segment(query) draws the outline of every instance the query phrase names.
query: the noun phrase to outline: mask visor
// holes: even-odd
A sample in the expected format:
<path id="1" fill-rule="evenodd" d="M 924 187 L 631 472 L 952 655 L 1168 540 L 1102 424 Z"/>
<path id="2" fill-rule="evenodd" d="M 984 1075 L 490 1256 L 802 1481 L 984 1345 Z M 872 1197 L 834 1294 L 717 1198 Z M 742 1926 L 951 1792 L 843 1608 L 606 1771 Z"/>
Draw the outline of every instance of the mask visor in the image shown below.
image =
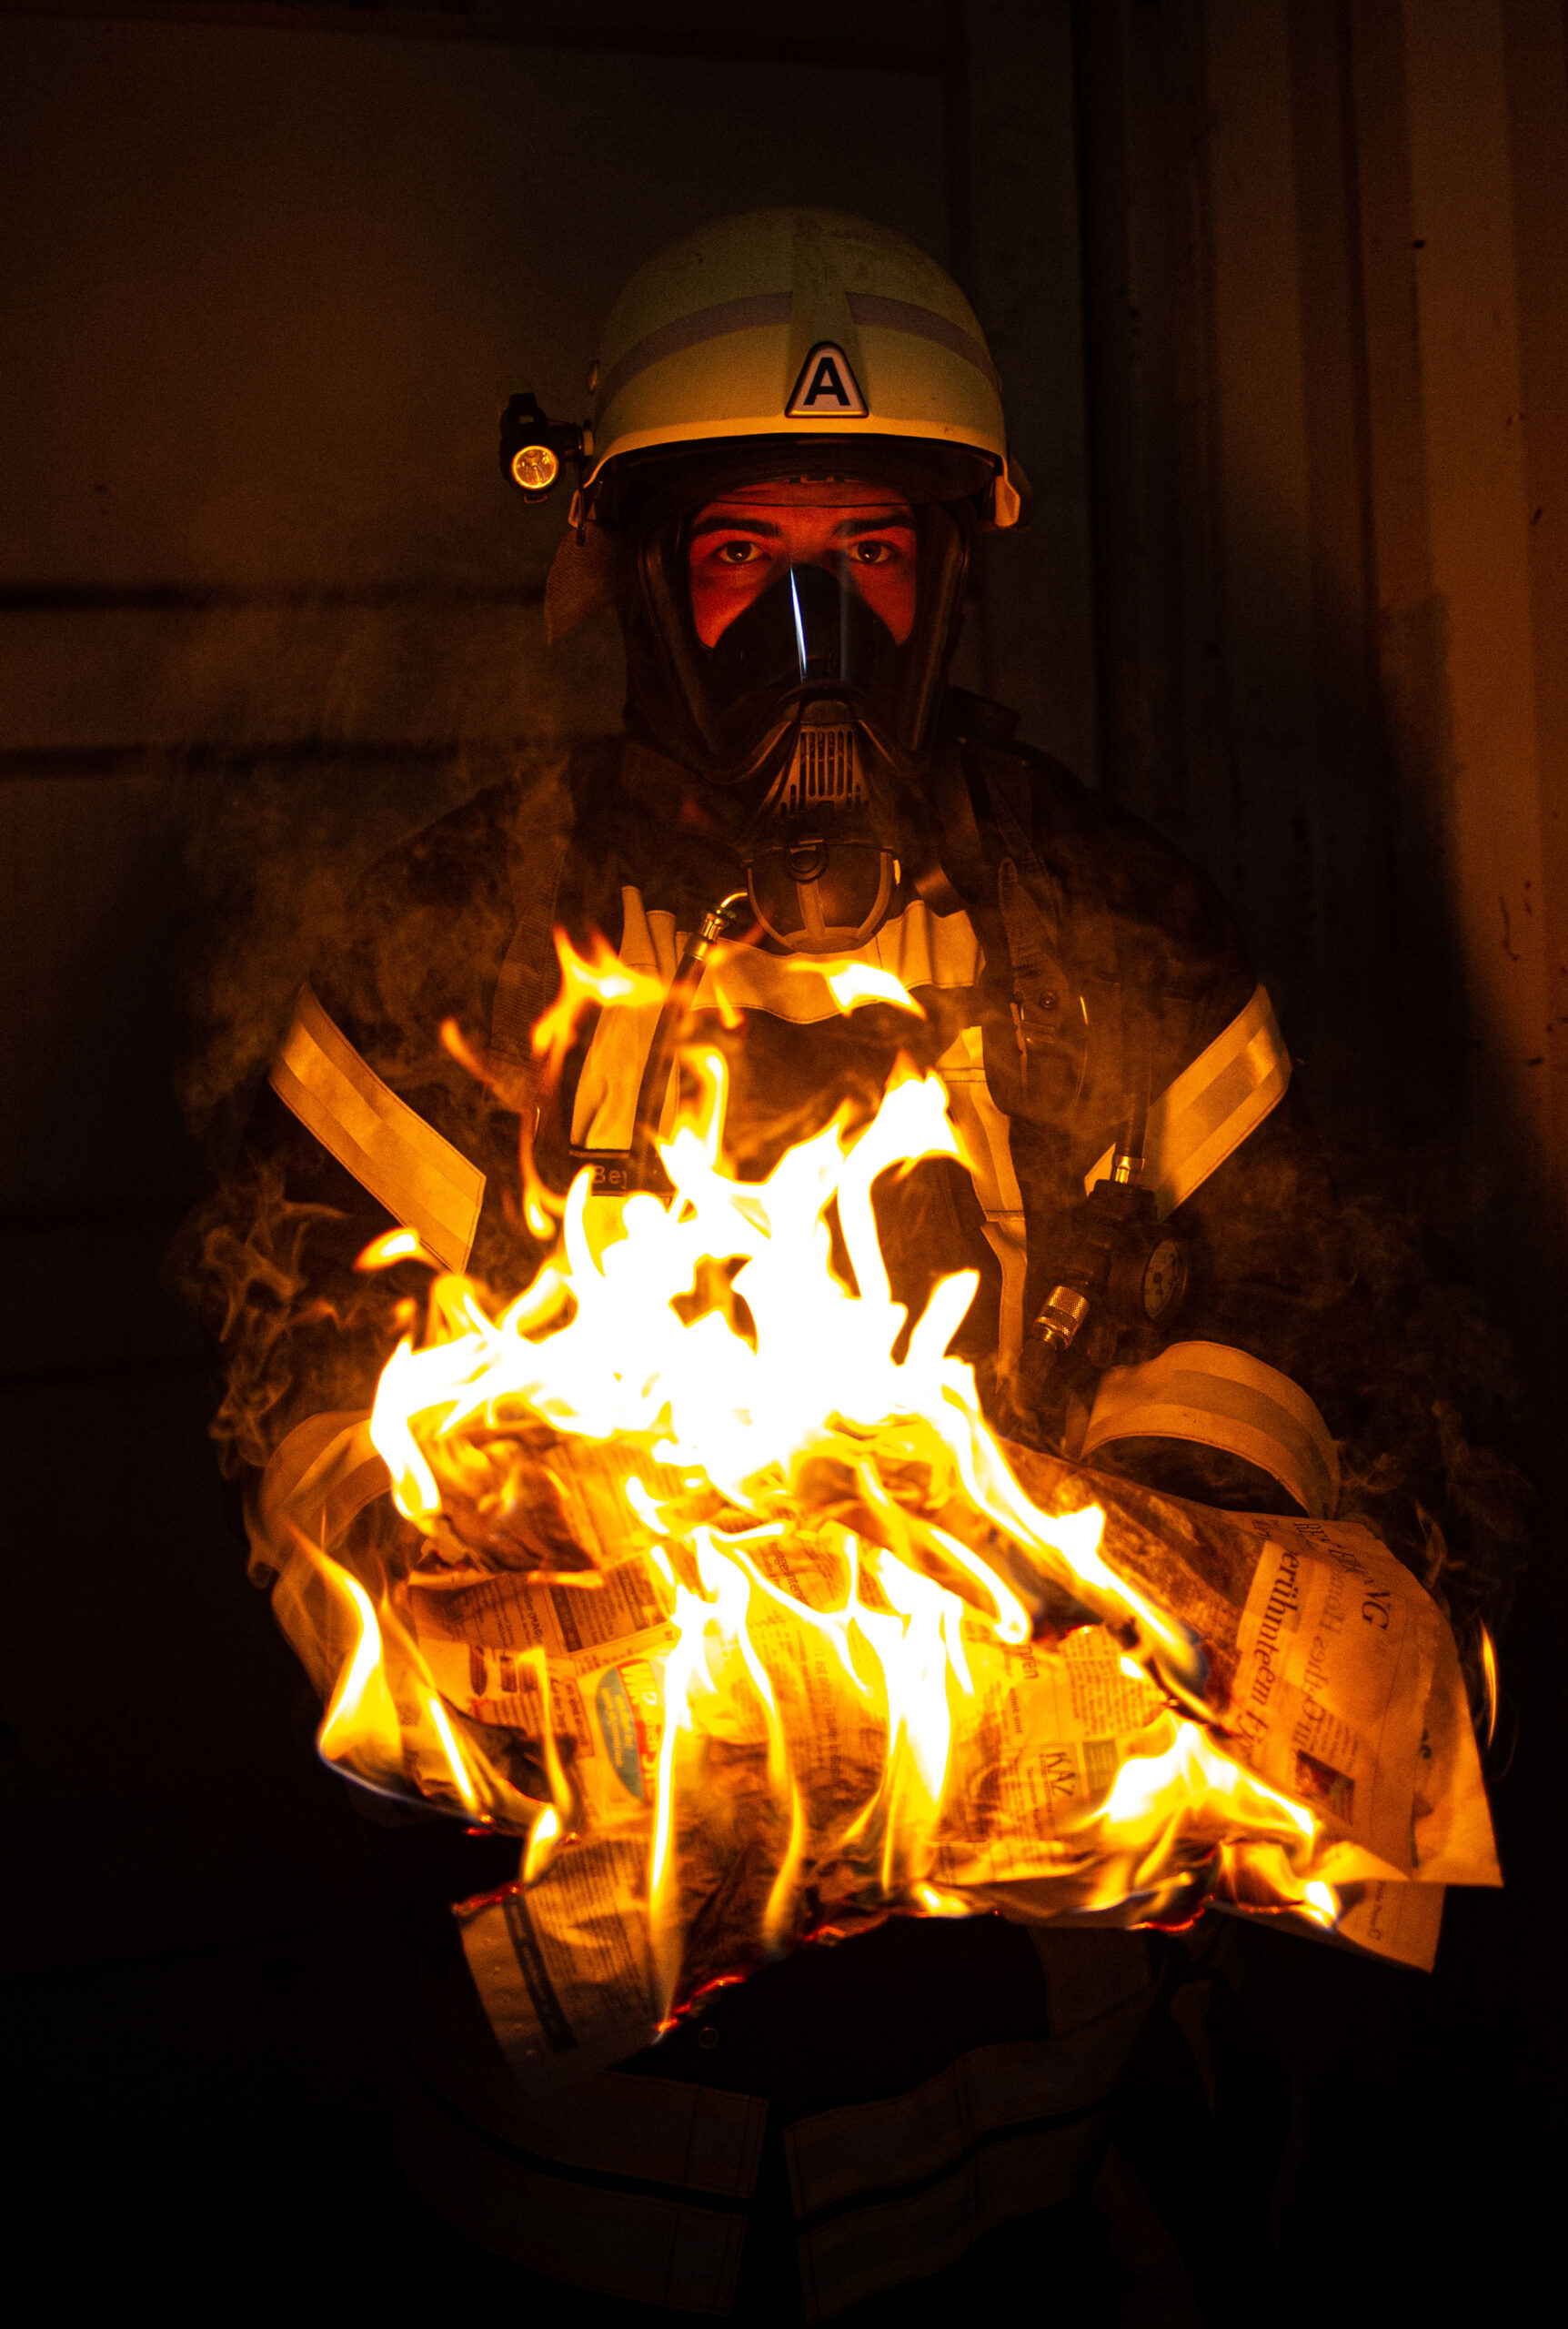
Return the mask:
<path id="1" fill-rule="evenodd" d="M 814 705 L 839 705 L 885 758 L 918 754 L 929 738 L 967 568 L 967 532 L 950 509 L 940 503 L 913 504 L 890 489 L 854 480 L 800 479 L 771 499 L 769 487 L 749 487 L 666 519 L 644 545 L 648 602 L 678 688 L 713 763 L 732 778 L 777 774 L 792 751 L 804 714 Z"/>

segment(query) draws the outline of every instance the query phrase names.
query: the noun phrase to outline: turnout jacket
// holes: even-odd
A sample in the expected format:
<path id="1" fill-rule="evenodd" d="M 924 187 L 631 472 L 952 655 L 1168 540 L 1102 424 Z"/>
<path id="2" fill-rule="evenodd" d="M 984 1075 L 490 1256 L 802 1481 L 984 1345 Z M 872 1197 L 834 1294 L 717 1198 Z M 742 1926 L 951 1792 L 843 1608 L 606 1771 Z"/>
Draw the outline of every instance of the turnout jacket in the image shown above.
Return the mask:
<path id="1" fill-rule="evenodd" d="M 879 1003 L 840 1013 L 819 964 L 761 943 L 727 947 L 697 993 L 697 1023 L 731 1059 L 730 1148 L 751 1176 L 849 1103 L 869 1115 L 900 1051 L 942 1072 L 973 1173 L 934 1161 L 878 1195 L 894 1289 L 918 1308 L 935 1278 L 973 1265 L 983 1282 L 960 1340 L 1002 1427 L 1171 1489 L 1262 1509 L 1332 1512 L 1338 1484 L 1331 1352 L 1344 1287 L 1330 1199 L 1271 1012 L 1215 889 L 1156 833 L 1008 735 L 1008 715 L 955 695 L 921 836 L 912 834 L 887 923 L 855 958 L 893 971 L 925 1009 L 924 1021 Z M 638 742 L 614 738 L 487 791 L 391 852 L 358 887 L 297 1001 L 209 1244 L 231 1371 L 218 1430 L 252 1481 L 254 1575 L 277 1567 L 266 1517 L 368 1400 L 423 1273 L 353 1271 L 366 1242 L 396 1223 L 502 1296 L 521 1289 L 542 1256 L 519 1204 L 519 1134 L 549 1183 L 626 1152 L 658 1003 L 589 1013 L 554 1097 L 541 1113 L 529 1031 L 558 992 L 557 926 L 587 953 L 596 933 L 665 985 L 707 908 L 743 884 L 731 804 Z M 893 1927 L 835 1951 L 809 1950 L 713 2001 L 701 2025 L 584 2084 L 568 2110 L 532 2111 L 492 2044 L 459 1961 L 419 2044 L 414 2171 L 432 2197 L 487 2245 L 605 2294 L 724 2314 L 774 2226 L 796 2259 L 807 2318 L 827 2319 L 881 2288 L 930 2274 L 1010 2218 L 1073 2204 L 1104 2145 L 1105 2112 L 1154 1994 L 1147 1944 L 1138 1934 L 1026 1932 L 987 1920 Z M 1136 1333 L 1061 1369 L 1050 1410 L 1030 1419 L 1010 1404 L 1021 1336 L 1050 1285 L 1064 1216 L 1108 1166 L 1128 1090 L 1141 1077 L 1152 1097 L 1146 1178 L 1191 1255 L 1191 1290 L 1171 1343 Z M 336 1480 L 329 1535 L 385 1484 Z"/>

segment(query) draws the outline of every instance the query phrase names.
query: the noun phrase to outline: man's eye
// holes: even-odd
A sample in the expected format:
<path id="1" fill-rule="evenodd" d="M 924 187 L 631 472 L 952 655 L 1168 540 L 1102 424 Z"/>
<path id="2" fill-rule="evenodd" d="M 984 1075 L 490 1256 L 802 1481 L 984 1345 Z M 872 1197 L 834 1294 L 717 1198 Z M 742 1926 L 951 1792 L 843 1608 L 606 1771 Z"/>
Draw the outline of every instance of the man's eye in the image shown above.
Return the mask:
<path id="1" fill-rule="evenodd" d="M 719 561 L 731 566 L 740 566 L 753 561 L 758 554 L 758 547 L 754 542 L 744 539 L 733 539 L 721 545 L 718 552 Z"/>
<path id="2" fill-rule="evenodd" d="M 891 556 L 890 546 L 886 543 L 873 540 L 865 540 L 855 543 L 850 555 L 856 562 L 867 565 L 879 565 L 887 561 Z"/>

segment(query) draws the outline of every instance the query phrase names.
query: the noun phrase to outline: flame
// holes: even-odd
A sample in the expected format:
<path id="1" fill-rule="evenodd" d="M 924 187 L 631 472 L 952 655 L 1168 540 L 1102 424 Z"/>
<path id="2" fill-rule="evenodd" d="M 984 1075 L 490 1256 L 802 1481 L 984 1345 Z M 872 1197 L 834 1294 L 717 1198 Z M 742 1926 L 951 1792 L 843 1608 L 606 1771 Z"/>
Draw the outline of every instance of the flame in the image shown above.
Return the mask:
<path id="1" fill-rule="evenodd" d="M 404 1517 L 427 1527 L 442 1509 L 436 1465 L 507 1403 L 569 1433 L 642 1444 L 658 1467 L 688 1471 L 733 1506 L 769 1517 L 779 1488 L 807 1455 L 836 1456 L 863 1480 L 868 1442 L 879 1436 L 955 1476 L 971 1507 L 1044 1574 L 1120 1628 L 1179 1694 L 1201 1691 L 1203 1659 L 1193 1635 L 1101 1559 L 1099 1508 L 1053 1519 L 1031 1504 L 980 1417 L 971 1369 L 946 1354 L 979 1282 L 971 1271 L 941 1281 L 896 1358 L 908 1315 L 893 1299 L 877 1238 L 870 1188 L 884 1170 L 960 1152 L 940 1078 L 907 1076 L 890 1087 L 874 1121 L 848 1147 L 838 1124 L 788 1152 L 764 1184 L 734 1182 L 719 1165 L 728 1071 L 721 1055 L 709 1050 L 696 1057 L 707 1104 L 659 1149 L 674 1199 L 633 1195 L 621 1206 L 623 1235 L 595 1255 L 587 1227 L 588 1175 L 573 1184 L 563 1224 L 564 1268 L 552 1263 L 497 1321 L 458 1280 L 437 1284 L 451 1330 L 422 1349 L 402 1344 L 379 1381 L 370 1428 Z M 747 1336 L 714 1309 L 689 1326 L 672 1306 L 714 1262 L 738 1267 L 730 1284 L 754 1325 Z M 832 1275 L 826 1209 L 834 1201 L 859 1293 Z M 878 1482 L 871 1497 L 896 1532 L 909 1526 Z M 1028 1624 L 1014 1596 L 1005 1618 L 1019 1639 Z M 916 1531 L 950 1560 L 956 1547 Z M 958 1559 L 975 1575 L 973 1556 L 957 1547 Z"/>
<path id="2" fill-rule="evenodd" d="M 401 1260 L 418 1257 L 427 1259 L 417 1235 L 408 1228 L 399 1227 L 383 1233 L 368 1244 L 357 1257 L 354 1265 L 357 1270 L 369 1272 L 386 1268 Z"/>
<path id="3" fill-rule="evenodd" d="M 928 1883 L 921 1883 L 915 1888 L 915 1896 L 921 1912 L 929 1916 L 946 1917 L 960 1917 L 972 1915 L 973 1903 L 957 1895 L 944 1893 Z"/>
<path id="4" fill-rule="evenodd" d="M 710 1527 L 695 1533 L 699 1593 L 677 1583 L 673 1613 L 678 1638 L 665 1673 L 665 1721 L 650 1864 L 650 1904 L 668 1996 L 673 1986 L 681 1934 L 671 1888 L 679 1758 L 701 1728 L 701 1700 L 721 1699 L 732 1662 L 743 1672 L 766 1729 L 768 1781 L 777 1805 L 788 1808 L 786 1841 L 763 1908 L 759 1938 L 769 1951 L 789 1938 L 810 1822 L 801 1781 L 796 1775 L 772 1675 L 750 1628 L 755 1600 L 826 1642 L 849 1686 L 886 1720 L 887 1744 L 880 1787 L 829 1834 L 814 1833 L 817 1858 L 868 1849 L 879 1862 L 881 1889 L 891 1899 L 911 1888 L 925 1913 L 960 1913 L 919 1876 L 940 1814 L 951 1738 L 950 1689 L 970 1688 L 960 1632 L 964 1603 L 883 1549 L 861 1548 L 852 1531 L 839 1534 L 849 1590 L 839 1608 L 819 1610 L 764 1576 L 746 1548 L 779 1537 L 778 1528 L 749 1531 L 719 1543 Z M 871 1563 L 886 1609 L 864 1595 L 861 1578 Z"/>
<path id="5" fill-rule="evenodd" d="M 465 1748 L 451 1710 L 437 1689 L 419 1649 L 395 1612 L 384 1603 L 379 1611 L 358 1576 L 319 1548 L 301 1540 L 298 1547 L 308 1579 L 326 1591 L 331 1613 L 324 1624 L 300 1624 L 302 1587 L 297 1582 L 279 1606 L 279 1618 L 298 1645 L 311 1636 L 328 1644 L 337 1637 L 336 1617 L 347 1616 L 354 1625 L 354 1642 L 333 1683 L 316 1743 L 322 1759 L 379 1793 L 422 1796 L 437 1805 L 486 1825 L 525 1827 L 538 1809 L 511 1784 Z"/>
<path id="6" fill-rule="evenodd" d="M 1302 1908 L 1330 1930 L 1337 1923 L 1340 1912 L 1340 1902 L 1334 1889 L 1322 1880 L 1310 1880 L 1303 1887 Z"/>
<path id="7" fill-rule="evenodd" d="M 553 934 L 563 981 L 557 999 L 532 1030 L 531 1044 L 536 1060 L 541 1064 L 548 1086 L 553 1089 L 588 1008 L 644 1005 L 657 1011 L 663 1003 L 665 989 L 658 978 L 623 963 L 599 933 L 593 936 L 591 958 L 579 954 L 564 931 L 558 927 Z"/>
<path id="8" fill-rule="evenodd" d="M 329 1762 L 338 1761 L 355 1748 L 363 1755 L 368 1740 L 390 1737 L 395 1755 L 400 1742 L 399 1727 L 391 1702 L 382 1661 L 382 1639 L 374 1608 L 357 1578 L 322 1558 L 324 1568 L 341 1584 L 358 1620 L 358 1638 L 342 1671 L 317 1733 L 317 1751 Z"/>
<path id="9" fill-rule="evenodd" d="M 427 1693 L 426 1705 L 444 1752 L 448 1769 L 460 1798 L 469 1810 L 477 1813 L 479 1809 L 478 1798 L 451 1729 L 448 1719 L 438 1697 L 433 1693 Z"/>
<path id="10" fill-rule="evenodd" d="M 487 1086 L 504 1108 L 518 1114 L 519 1122 L 518 1161 L 523 1220 L 530 1235 L 541 1244 L 552 1239 L 559 1218 L 560 1202 L 538 1175 L 532 1150 L 542 1094 L 553 1088 L 572 1038 L 568 1031 L 558 1056 L 548 1052 L 548 1066 L 539 1080 L 516 1062 L 495 1054 L 486 1058 L 467 1039 L 455 1017 L 441 1022 L 438 1033 L 444 1049 L 477 1081 Z M 589 995 L 578 1007 L 585 1007 Z"/>
<path id="11" fill-rule="evenodd" d="M 891 971 L 882 968 L 856 963 L 828 975 L 827 983 L 840 1012 L 847 1014 L 861 1004 L 875 1002 L 889 1003 L 923 1018 L 927 1015 L 923 1008 Z"/>
<path id="12" fill-rule="evenodd" d="M 1172 1743 L 1162 1755 L 1130 1757 L 1117 1772 L 1101 1815 L 1103 1853 L 1108 1865 L 1124 1867 L 1123 1880 L 1129 1894 L 1156 1888 L 1165 1869 L 1179 1863 L 1184 1845 L 1210 1835 L 1214 1844 L 1240 1830 L 1253 1846 L 1283 1845 L 1287 1865 L 1292 1858 L 1292 1847 L 1311 1846 L 1318 1825 L 1310 1812 L 1221 1753 L 1195 1724 L 1186 1719 L 1175 1724 Z"/>
<path id="13" fill-rule="evenodd" d="M 1489 1630 L 1483 1625 L 1481 1628 L 1481 1648 L 1487 1704 L 1486 1746 L 1490 1749 L 1495 1737 L 1499 1703 L 1499 1686 L 1498 1665 L 1494 1648 Z"/>
<path id="14" fill-rule="evenodd" d="M 555 1848 L 563 1834 L 561 1820 L 551 1803 L 542 1809 L 528 1833 L 521 1868 L 521 1880 L 525 1886 L 532 1886 L 546 1873 L 555 1856 Z"/>
<path id="15" fill-rule="evenodd" d="M 467 1279 L 436 1277 L 424 1343 L 404 1340 L 382 1371 L 369 1427 L 400 1513 L 445 1562 L 517 1527 L 590 1459 L 610 1504 L 596 1542 L 543 1548 L 518 1588 L 603 1584 L 616 1563 L 638 1562 L 663 1630 L 641 1647 L 659 1731 L 647 1749 L 647 1910 L 665 2011 L 736 1968 L 684 1964 L 703 1851 L 749 1883 L 756 1955 L 891 1907 L 934 1917 L 972 1912 L 955 1840 L 955 1769 L 977 1750 L 978 1661 L 1029 1660 L 1037 1638 L 1103 1625 L 1142 1725 L 1109 1781 L 1063 1812 L 1055 1849 L 1090 1908 L 1135 1901 L 1154 1916 L 1244 1861 L 1270 1903 L 1333 1924 L 1338 1898 L 1312 1870 L 1318 1822 L 1222 1746 L 1203 1702 L 1206 1664 L 1196 1635 L 1104 1558 L 1100 1508 L 1052 1516 L 1031 1501 L 981 1416 L 972 1370 L 949 1352 L 979 1282 L 971 1271 L 941 1281 L 916 1319 L 892 1296 L 871 1201 L 879 1176 L 961 1154 L 940 1078 L 900 1070 L 871 1122 L 854 1134 L 841 1118 L 786 1153 L 764 1181 L 738 1181 L 721 1161 L 728 1069 L 717 1050 L 689 1052 L 697 1093 L 659 1152 L 672 1194 L 588 1204 L 591 1176 L 580 1174 L 565 1199 L 555 1251 L 524 1292 L 497 1314 Z M 513 1690 L 528 1689 L 529 1792 L 499 1765 L 487 1721 L 466 1719 L 437 1687 L 406 1617 L 407 1582 L 387 1581 L 378 1604 L 349 1568 L 311 1548 L 313 1569 L 355 1627 L 318 1738 L 327 1759 L 526 1837 L 521 1881 L 534 1885 L 598 1815 L 560 1739 L 546 1648 L 508 1652 Z M 600 946 L 586 960 L 558 934 L 563 993 L 535 1034 L 535 1056 L 557 1071 L 588 1003 L 654 1003 L 660 990 Z M 854 967 L 830 981 L 840 1007 L 908 997 L 890 974 Z M 820 1727 L 828 1705 L 856 1756 L 823 1760 Z M 361 1257 L 373 1267 L 410 1252 L 393 1231 Z M 835 1270 L 832 1211 L 850 1275 Z M 452 1552 L 455 1517 L 472 1523 Z"/>

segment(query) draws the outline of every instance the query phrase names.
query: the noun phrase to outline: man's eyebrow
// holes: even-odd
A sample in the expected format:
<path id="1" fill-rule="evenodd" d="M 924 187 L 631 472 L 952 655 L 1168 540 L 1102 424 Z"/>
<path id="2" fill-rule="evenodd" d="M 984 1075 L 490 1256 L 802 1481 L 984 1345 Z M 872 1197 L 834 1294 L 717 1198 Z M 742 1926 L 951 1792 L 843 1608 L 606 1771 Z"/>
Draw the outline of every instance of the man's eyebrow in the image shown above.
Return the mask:
<path id="1" fill-rule="evenodd" d="M 783 529 L 776 523 L 763 519 L 740 515 L 737 516 L 708 516 L 698 519 L 692 529 L 692 539 L 717 531 L 742 531 L 774 537 L 780 536 Z"/>
<path id="2" fill-rule="evenodd" d="M 897 529 L 914 530 L 913 513 L 906 509 L 891 509 L 879 516 L 845 519 L 834 529 L 836 537 L 851 537 Z"/>

